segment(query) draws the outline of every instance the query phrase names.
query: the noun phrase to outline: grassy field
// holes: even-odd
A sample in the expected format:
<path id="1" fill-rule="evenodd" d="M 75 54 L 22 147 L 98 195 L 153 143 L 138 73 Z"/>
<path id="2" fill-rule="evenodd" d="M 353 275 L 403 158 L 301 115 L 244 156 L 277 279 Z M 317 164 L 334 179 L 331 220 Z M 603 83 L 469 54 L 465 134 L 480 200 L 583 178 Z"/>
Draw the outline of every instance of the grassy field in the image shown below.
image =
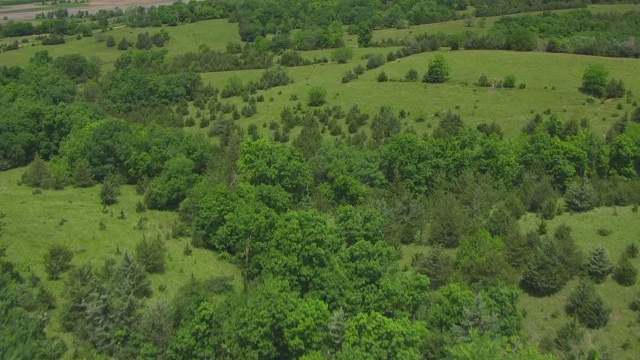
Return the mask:
<path id="1" fill-rule="evenodd" d="M 483 122 L 495 122 L 501 125 L 507 135 L 516 135 L 535 112 L 542 112 L 548 109 L 563 119 L 587 117 L 597 133 L 604 134 L 614 121 L 626 111 L 632 111 L 633 107 L 624 100 L 586 103 L 587 97 L 577 90 L 581 83 L 582 72 L 589 64 L 602 63 L 610 70 L 611 77 L 623 79 L 628 88 L 635 94 L 640 93 L 640 62 L 636 59 L 606 58 L 534 52 L 526 53 L 499 51 L 441 51 L 451 66 L 451 80 L 444 84 L 426 84 L 419 82 L 398 82 L 410 68 L 414 68 L 423 75 L 435 53 L 420 54 L 388 63 L 378 69 L 368 71 L 357 80 L 343 85 L 340 80 L 344 73 L 359 64 L 365 65 L 367 60 L 360 60 L 359 56 L 364 53 L 387 53 L 390 49 L 357 49 L 355 60 L 347 64 L 320 64 L 288 69 L 295 83 L 284 87 L 273 88 L 264 93 L 267 102 L 258 104 L 258 114 L 252 118 L 239 120 L 239 124 L 246 126 L 252 123 L 260 125 L 279 119 L 280 110 L 285 106 L 294 107 L 299 100 L 304 104 L 310 87 L 323 86 L 328 92 L 327 102 L 329 106 L 340 105 L 347 110 L 355 102 L 365 111 L 373 115 L 382 105 L 389 105 L 397 111 L 404 109 L 411 112 L 405 126 L 412 126 L 418 131 L 427 131 L 437 123 L 437 118 L 431 116 L 436 113 L 451 110 L 460 114 L 467 124 L 474 126 Z M 230 77 L 238 77 L 245 82 L 260 79 L 263 70 L 252 70 L 202 74 L 204 81 L 222 89 Z M 526 83 L 526 89 L 500 89 L 482 88 L 472 85 L 483 72 L 491 79 L 502 78 L 509 73 L 515 75 L 519 83 Z M 385 72 L 392 81 L 385 83 L 377 83 L 376 78 L 381 71 Z M 427 121 L 419 123 L 414 121 L 420 116 L 425 116 Z M 242 99 L 236 98 L 231 100 L 241 107 Z M 291 100 L 291 95 L 298 95 L 298 100 Z M 314 53 L 313 56 L 320 56 L 324 53 Z M 617 109 L 618 104 L 622 105 L 622 110 Z"/>
<path id="2" fill-rule="evenodd" d="M 615 265 L 626 245 L 634 241 L 638 244 L 640 231 L 640 213 L 633 213 L 630 206 L 617 208 L 598 208 L 590 212 L 579 214 L 566 213 L 550 221 L 548 225 L 551 233 L 561 222 L 571 226 L 574 239 L 587 257 L 591 249 L 600 245 L 607 249 L 610 261 Z M 595 345 L 606 346 L 612 353 L 614 359 L 636 359 L 640 351 L 640 327 L 637 314 L 628 309 L 630 301 L 640 290 L 640 283 L 630 287 L 619 286 L 610 276 L 603 284 L 596 285 L 597 290 L 613 310 L 608 325 L 603 329 L 587 331 L 587 335 Z M 557 329 L 570 320 L 564 310 L 567 298 L 579 281 L 575 280 L 565 286 L 561 292 L 552 296 L 543 298 L 535 298 L 525 294 L 521 298 L 521 308 L 526 310 L 525 329 L 537 343 L 545 336 L 554 338 Z M 530 230 L 537 226 L 537 220 L 534 215 L 529 214 L 522 221 L 523 229 Z M 601 228 L 613 231 L 611 235 L 604 237 L 595 232 Z M 635 267 L 640 269 L 640 259 L 633 259 Z M 621 347 L 627 342 L 631 346 L 626 351 Z"/>
<path id="3" fill-rule="evenodd" d="M 481 34 L 486 33 L 501 16 L 493 16 L 484 18 L 475 18 L 468 27 L 467 20 L 456 20 L 439 23 L 410 26 L 405 29 L 388 29 L 374 30 L 373 35 L 374 42 L 389 38 L 400 39 L 409 37 L 424 33 L 435 33 L 454 34 L 469 31 Z M 589 5 L 588 9 L 594 13 L 620 12 L 635 11 L 640 11 L 640 4 L 614 4 L 610 5 Z M 575 11 L 575 9 L 569 9 L 565 10 L 555 10 L 552 12 L 560 12 Z M 356 36 L 352 36 L 347 38 L 355 43 Z M 543 12 L 531 12 L 530 15 L 540 14 Z M 508 15 L 509 16 L 521 16 L 521 14 Z"/>
<path id="4" fill-rule="evenodd" d="M 135 42 L 139 33 L 148 32 L 152 34 L 159 32 L 161 28 L 139 28 L 119 27 L 100 35 L 100 32 L 95 32 L 93 37 L 83 38 L 78 40 L 73 36 L 67 36 L 65 44 L 50 46 L 44 46 L 35 42 L 35 37 L 29 37 L 29 43 L 17 50 L 0 53 L 0 64 L 10 66 L 16 65 L 20 66 L 26 64 L 31 57 L 38 51 L 47 50 L 54 57 L 71 53 L 77 53 L 89 57 L 98 57 L 104 69 L 109 69 L 113 63 L 123 52 L 114 47 L 108 48 L 105 41 L 107 36 L 113 36 L 117 44 L 124 36 L 130 41 Z M 164 27 L 171 34 L 171 40 L 163 47 L 168 50 L 170 56 L 192 51 L 198 51 L 199 44 L 206 44 L 212 49 L 224 49 L 229 41 L 241 42 L 238 33 L 238 25 L 230 23 L 226 20 L 211 20 L 173 27 Z M 1 39 L 1 43 L 13 42 L 15 38 Z M 102 37 L 102 42 L 98 40 Z"/>
<path id="5" fill-rule="evenodd" d="M 103 213 L 98 194 L 100 186 L 86 189 L 67 188 L 61 191 L 43 190 L 42 194 L 34 195 L 32 188 L 17 185 L 24 168 L 0 172 L 0 211 L 6 214 L 6 225 L 3 241 L 8 244 L 8 258 L 20 265 L 23 270 L 31 269 L 58 298 L 63 288 L 63 281 L 48 281 L 43 263 L 43 256 L 53 244 L 66 244 L 75 254 L 72 264 L 77 265 L 88 262 L 100 267 L 107 258 L 117 258 L 117 252 L 134 252 L 136 245 L 144 235 L 148 238 L 159 236 L 165 237 L 177 217 L 177 213 L 169 212 L 147 211 L 143 213 L 135 213 L 136 204 L 141 198 L 132 186 L 122 186 L 120 202 L 110 207 L 108 213 Z M 166 273 L 150 275 L 154 295 L 149 301 L 163 297 L 172 299 L 180 287 L 192 277 L 204 279 L 214 276 L 234 276 L 237 288 L 242 285 L 239 268 L 221 259 L 212 251 L 194 248 L 191 256 L 186 256 L 183 251 L 190 239 L 170 239 L 165 242 L 168 252 Z M 71 336 L 61 332 L 56 321 L 58 314 L 54 311 L 50 331 L 71 340 Z M 142 230 L 135 229 L 142 217 L 149 219 Z M 99 230 L 99 221 L 104 221 L 107 229 Z M 125 212 L 126 219 L 118 219 L 121 210 Z M 160 286 L 166 290 L 160 291 Z"/>

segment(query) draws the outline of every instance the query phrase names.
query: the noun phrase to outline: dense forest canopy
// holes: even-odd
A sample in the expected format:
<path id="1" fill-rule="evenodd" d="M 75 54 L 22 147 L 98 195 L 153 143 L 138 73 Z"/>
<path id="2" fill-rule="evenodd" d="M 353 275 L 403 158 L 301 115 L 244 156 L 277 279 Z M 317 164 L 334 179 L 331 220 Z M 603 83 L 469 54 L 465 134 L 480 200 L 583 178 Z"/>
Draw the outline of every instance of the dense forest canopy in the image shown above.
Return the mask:
<path id="1" fill-rule="evenodd" d="M 94 261 L 76 261 L 82 251 L 61 243 L 50 246 L 40 261 L 42 275 L 7 255 L 18 235 L 3 230 L 16 219 L 0 214 L 0 357 L 40 359 L 76 358 L 159 359 L 498 359 L 613 358 L 613 350 L 591 340 L 590 333 L 617 323 L 601 284 L 627 288 L 636 285 L 638 247 L 632 238 L 621 253 L 609 254 L 604 245 L 586 249 L 570 224 L 552 222 L 567 213 L 577 217 L 606 206 L 636 214 L 640 200 L 640 109 L 632 91 L 604 65 L 594 63 L 580 70 L 582 85 L 573 90 L 592 103 L 617 102 L 619 112 L 604 135 L 592 129 L 596 119 L 535 108 L 516 135 L 509 137 L 495 121 L 470 126 L 456 108 L 436 112 L 419 132 L 409 122 L 409 111 L 381 101 L 375 111 L 363 111 L 363 104 L 336 105 L 334 92 L 291 74 L 293 67 L 348 66 L 355 49 L 344 47 L 344 31 L 357 35 L 359 47 L 394 47 L 387 55 L 370 53 L 333 85 L 343 86 L 374 70 L 378 75 L 369 83 L 418 83 L 425 88 L 447 85 L 453 71 L 442 51 L 433 57 L 421 74 L 411 68 L 402 80 L 390 79 L 380 66 L 426 51 L 467 49 L 537 50 L 638 58 L 638 12 L 595 14 L 586 9 L 501 17 L 485 33 L 419 34 L 400 40 L 373 41 L 372 30 L 463 19 L 471 8 L 479 16 L 586 7 L 583 1 L 308 1 L 205 1 L 73 15 L 60 12 L 36 24 L 9 21 L 0 27 L 2 37 L 37 34 L 72 35 L 121 23 L 134 27 L 167 27 L 140 33 L 135 43 L 123 38 L 117 45 L 122 54 L 109 66 L 75 52 L 56 56 L 43 49 L 21 66 L 0 66 L 0 172 L 22 174 L 15 188 L 29 188 L 33 195 L 96 190 L 93 199 L 104 215 L 125 221 L 127 213 L 114 214 L 115 204 L 132 197 L 142 237 L 134 244 Z M 243 43 L 229 42 L 223 50 L 206 46 L 171 56 L 163 44 L 172 41 L 171 26 L 215 18 L 237 22 Z M 239 275 L 202 277 L 179 269 L 179 290 L 170 295 L 153 280 L 175 269 L 170 260 L 193 261 L 193 248 L 233 265 Z M 559 295 L 568 321 L 543 338 L 523 325 L 534 316 L 521 307 L 521 298 L 540 300 Z M 305 81 L 309 92 L 296 94 L 270 118 L 260 112 L 275 102 L 271 92 Z M 459 85 L 516 92 L 527 89 L 510 74 L 491 82 L 484 73 L 476 83 Z M 254 81 L 231 73 L 225 83 L 205 82 L 207 72 L 257 70 Z M 147 215 L 173 214 L 161 233 L 144 232 Z M 330 48 L 332 60 L 302 56 L 305 50 Z M 617 300 L 638 316 L 640 297 Z M 187 239 L 182 253 L 169 251 L 169 243 Z M 95 231 L 108 231 L 106 221 L 100 220 Z M 599 227 L 597 235 L 606 238 L 612 230 Z M 61 219 L 55 231 L 64 232 L 67 219 Z M 619 351 L 634 352 L 631 344 Z"/>

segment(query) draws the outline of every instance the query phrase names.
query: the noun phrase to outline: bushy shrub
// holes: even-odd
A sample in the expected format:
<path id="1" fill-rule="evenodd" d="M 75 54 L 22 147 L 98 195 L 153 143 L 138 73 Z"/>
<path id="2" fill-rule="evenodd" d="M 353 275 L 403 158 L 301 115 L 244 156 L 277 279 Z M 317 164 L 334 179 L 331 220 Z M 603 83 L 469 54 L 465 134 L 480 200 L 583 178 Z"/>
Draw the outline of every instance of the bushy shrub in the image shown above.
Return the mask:
<path id="1" fill-rule="evenodd" d="M 475 83 L 476 86 L 483 87 L 491 87 L 492 85 L 492 83 L 491 83 L 486 75 L 487 74 L 482 74 Z"/>
<path id="2" fill-rule="evenodd" d="M 503 87 L 506 88 L 514 88 L 516 84 L 516 78 L 514 75 L 510 74 L 508 75 L 506 75 L 503 81 Z"/>
<path id="3" fill-rule="evenodd" d="M 71 264 L 74 254 L 69 248 L 64 245 L 55 244 L 51 247 L 44 257 L 45 269 L 47 273 L 50 280 L 58 280 L 61 274 L 68 270 L 72 268 Z"/>
<path id="4" fill-rule="evenodd" d="M 369 57 L 367 64 L 367 69 L 374 69 L 379 67 L 385 64 L 385 60 L 383 55 L 380 54 Z"/>
<path id="5" fill-rule="evenodd" d="M 308 95 L 308 99 L 307 104 L 309 106 L 316 107 L 321 106 L 326 103 L 326 100 L 327 92 L 324 88 L 320 87 L 314 87 L 309 91 Z"/>
<path id="6" fill-rule="evenodd" d="M 405 75 L 405 79 L 408 81 L 417 81 L 419 78 L 419 72 L 415 69 L 409 69 Z"/>

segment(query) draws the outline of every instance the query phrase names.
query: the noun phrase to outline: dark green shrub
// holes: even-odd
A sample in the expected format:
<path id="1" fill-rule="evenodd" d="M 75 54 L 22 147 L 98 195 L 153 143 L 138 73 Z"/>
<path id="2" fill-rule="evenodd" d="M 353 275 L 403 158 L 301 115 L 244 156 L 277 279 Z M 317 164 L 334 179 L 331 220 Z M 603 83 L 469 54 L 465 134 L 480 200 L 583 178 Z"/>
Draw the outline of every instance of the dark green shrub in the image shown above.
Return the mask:
<path id="1" fill-rule="evenodd" d="M 598 246 L 592 250 L 589 258 L 587 264 L 587 274 L 593 281 L 597 283 L 601 283 L 605 280 L 608 275 L 612 270 L 612 265 L 608 258 L 607 252 L 602 246 Z"/>
<path id="2" fill-rule="evenodd" d="M 72 251 L 64 245 L 55 244 L 57 245 L 53 245 L 45 255 L 44 259 L 45 269 L 47 273 L 50 280 L 58 280 L 61 274 L 68 270 L 72 268 L 71 263 L 74 255 Z"/>
<path id="3" fill-rule="evenodd" d="M 578 321 L 590 329 L 597 329 L 606 326 L 609 320 L 611 309 L 605 306 L 604 302 L 601 297 L 597 294 L 594 285 L 588 281 L 583 280 L 569 297 L 566 306 L 567 315 L 575 316 Z"/>
<path id="4" fill-rule="evenodd" d="M 637 270 L 631 261 L 629 257 L 623 254 L 618 263 L 615 267 L 612 276 L 615 281 L 619 284 L 623 286 L 630 286 L 635 285 L 637 277 Z"/>

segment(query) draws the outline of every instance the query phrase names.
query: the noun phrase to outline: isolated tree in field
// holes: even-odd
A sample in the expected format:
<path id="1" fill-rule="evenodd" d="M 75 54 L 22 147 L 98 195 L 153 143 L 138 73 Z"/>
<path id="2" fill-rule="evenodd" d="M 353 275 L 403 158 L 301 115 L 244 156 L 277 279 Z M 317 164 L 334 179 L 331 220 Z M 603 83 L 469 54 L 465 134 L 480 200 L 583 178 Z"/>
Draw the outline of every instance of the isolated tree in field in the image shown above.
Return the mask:
<path id="1" fill-rule="evenodd" d="M 601 64 L 594 64 L 588 66 L 583 75 L 582 80 L 582 85 L 579 90 L 584 93 L 590 95 L 597 97 L 603 97 L 605 94 L 605 88 L 607 84 L 608 70 Z"/>
<path id="2" fill-rule="evenodd" d="M 625 249 L 624 255 L 629 257 L 630 259 L 634 259 L 638 257 L 639 251 L 639 249 L 636 243 L 634 242 L 632 242 L 627 245 Z"/>
<path id="3" fill-rule="evenodd" d="M 31 187 L 44 188 L 50 188 L 52 179 L 52 174 L 48 164 L 39 156 L 37 154 L 35 158 L 32 162 L 27 169 L 23 174 L 21 179 L 24 184 Z"/>
<path id="4" fill-rule="evenodd" d="M 436 55 L 436 57 L 430 62 L 428 70 L 426 74 L 424 75 L 423 82 L 430 83 L 444 83 L 449 79 L 450 75 L 450 66 L 442 55 Z"/>
<path id="5" fill-rule="evenodd" d="M 505 77 L 503 81 L 503 87 L 506 88 L 514 88 L 516 84 L 516 78 L 514 75 L 510 74 L 506 76 Z"/>
<path id="6" fill-rule="evenodd" d="M 603 328 L 608 322 L 611 309 L 605 306 L 604 302 L 600 296 L 596 291 L 595 286 L 590 282 L 586 280 L 582 280 L 577 287 L 571 294 L 568 299 L 566 306 L 566 311 L 568 315 L 575 316 L 577 320 L 588 328 L 593 329 Z"/>
<path id="7" fill-rule="evenodd" d="M 114 47 L 116 44 L 114 37 L 111 35 L 107 38 L 106 42 L 106 46 L 109 47 Z"/>
<path id="8" fill-rule="evenodd" d="M 614 269 L 613 273 L 613 277 L 615 281 L 619 284 L 623 286 L 631 286 L 635 284 L 637 279 L 637 275 L 638 271 L 632 263 L 629 257 L 625 254 L 623 254 Z"/>
<path id="9" fill-rule="evenodd" d="M 314 87 L 309 91 L 308 96 L 307 106 L 317 107 L 322 105 L 326 103 L 327 92 L 324 88 L 320 87 Z"/>
<path id="10" fill-rule="evenodd" d="M 339 63 L 346 63 L 353 58 L 354 52 L 352 48 L 348 47 L 342 47 L 336 49 L 332 51 L 331 57 L 332 61 Z"/>
<path id="11" fill-rule="evenodd" d="M 476 82 L 475 85 L 481 87 L 491 87 L 492 85 L 492 84 L 489 80 L 486 74 L 483 73 Z"/>
<path id="12" fill-rule="evenodd" d="M 44 259 L 45 265 L 45 269 L 47 273 L 50 280 L 58 280 L 61 274 L 68 270 L 72 268 L 71 264 L 74 254 L 67 246 L 57 244 L 53 245 L 45 255 Z"/>
<path id="13" fill-rule="evenodd" d="M 405 79 L 408 81 L 417 81 L 419 78 L 419 74 L 417 70 L 415 69 L 409 69 L 405 75 Z"/>
<path id="14" fill-rule="evenodd" d="M 159 235 L 155 240 L 147 240 L 145 236 L 143 236 L 142 240 L 136 245 L 135 252 L 136 261 L 142 265 L 148 273 L 164 273 L 166 266 L 166 254 L 167 252 L 165 243 Z"/>
<path id="15" fill-rule="evenodd" d="M 139 34 L 135 45 L 137 49 L 142 50 L 148 50 L 152 48 L 153 44 L 151 38 L 147 32 Z"/>
<path id="16" fill-rule="evenodd" d="M 128 49 L 130 45 L 129 41 L 128 41 L 124 36 L 118 44 L 117 48 L 118 50 L 122 50 L 124 51 L 128 50 Z"/>
<path id="17" fill-rule="evenodd" d="M 377 81 L 380 82 L 386 82 L 388 81 L 388 77 L 384 71 L 381 71 L 377 77 Z"/>
<path id="18" fill-rule="evenodd" d="M 588 211 L 594 208 L 596 204 L 597 198 L 595 190 L 588 179 L 577 179 L 569 184 L 565 193 L 565 203 L 571 211 L 580 212 Z"/>
<path id="19" fill-rule="evenodd" d="M 118 180 L 114 175 L 110 175 L 103 181 L 101 189 L 99 196 L 103 205 L 110 205 L 114 204 L 118 202 L 117 198 L 120 194 L 120 185 Z"/>
<path id="20" fill-rule="evenodd" d="M 602 283 L 606 278 L 612 269 L 612 265 L 608 258 L 607 252 L 602 246 L 598 246 L 592 250 L 588 260 L 587 267 L 587 274 L 594 282 L 598 283 Z"/>

